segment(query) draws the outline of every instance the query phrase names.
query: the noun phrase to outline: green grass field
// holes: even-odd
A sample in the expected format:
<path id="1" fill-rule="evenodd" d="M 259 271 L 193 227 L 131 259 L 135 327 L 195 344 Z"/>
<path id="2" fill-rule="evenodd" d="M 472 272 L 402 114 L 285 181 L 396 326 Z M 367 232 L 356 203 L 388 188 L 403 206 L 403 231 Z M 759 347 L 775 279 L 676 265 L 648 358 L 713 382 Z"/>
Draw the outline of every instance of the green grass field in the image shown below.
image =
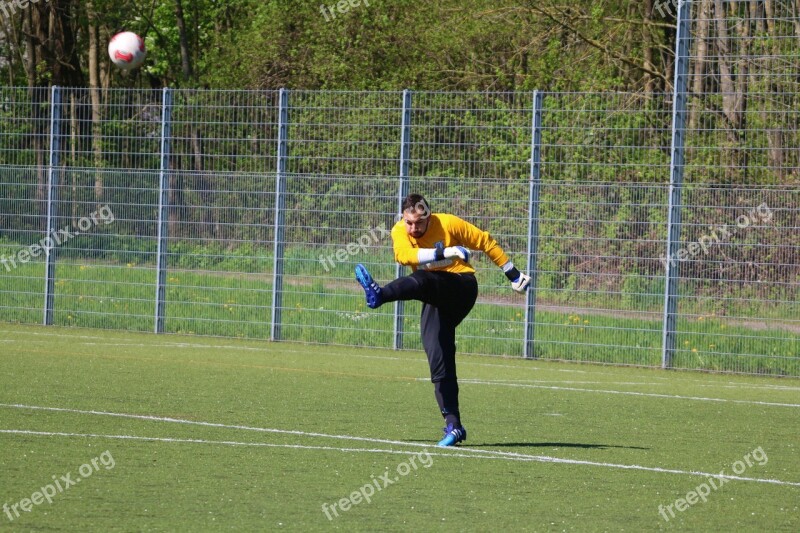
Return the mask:
<path id="1" fill-rule="evenodd" d="M 459 355 L 462 410 L 470 438 L 456 449 L 437 449 L 442 421 L 436 409 L 424 355 L 419 352 L 315 346 L 290 343 L 0 324 L 0 462 L 2 470 L 0 529 L 146 531 L 257 530 L 435 530 L 630 531 L 663 529 L 797 531 L 800 524 L 800 384 L 797 380 L 664 371 Z M 49 503 L 41 494 L 54 491 Z"/>

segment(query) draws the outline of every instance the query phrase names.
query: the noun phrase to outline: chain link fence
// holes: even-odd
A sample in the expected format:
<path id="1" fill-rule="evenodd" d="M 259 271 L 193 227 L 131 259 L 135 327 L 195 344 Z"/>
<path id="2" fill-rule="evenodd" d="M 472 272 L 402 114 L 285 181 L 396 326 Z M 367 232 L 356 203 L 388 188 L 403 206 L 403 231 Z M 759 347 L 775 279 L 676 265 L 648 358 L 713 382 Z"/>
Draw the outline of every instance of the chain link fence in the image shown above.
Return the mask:
<path id="1" fill-rule="evenodd" d="M 161 90 L 98 90 L 66 88 L 0 88 L 0 321 L 411 349 L 420 349 L 418 302 L 368 309 L 352 271 L 356 262 L 366 263 L 381 284 L 403 272 L 394 264 L 388 232 L 398 219 L 399 199 L 408 192 L 423 193 L 436 211 L 452 212 L 491 232 L 518 265 L 532 272 L 536 283 L 527 297 L 513 294 L 502 272 L 480 253 L 474 260 L 481 290 L 477 305 L 459 329 L 459 352 L 733 372 L 800 376 L 800 159 L 799 64 L 800 19 L 791 5 L 736 2 L 720 2 L 725 18 L 703 1 L 679 32 L 675 93 L 509 93 Z"/>

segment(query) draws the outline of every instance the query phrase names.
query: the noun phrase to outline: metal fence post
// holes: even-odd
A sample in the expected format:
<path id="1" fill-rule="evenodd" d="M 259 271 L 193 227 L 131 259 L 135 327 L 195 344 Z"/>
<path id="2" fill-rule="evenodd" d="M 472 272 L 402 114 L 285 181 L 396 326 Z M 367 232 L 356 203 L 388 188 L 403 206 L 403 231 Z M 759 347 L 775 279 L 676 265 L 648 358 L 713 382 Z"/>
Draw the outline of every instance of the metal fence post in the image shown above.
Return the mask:
<path id="1" fill-rule="evenodd" d="M 666 258 L 664 315 L 663 320 L 662 368 L 670 368 L 673 363 L 676 341 L 678 287 L 679 279 L 678 263 L 676 259 L 680 244 L 682 193 L 684 166 L 684 151 L 687 105 L 687 85 L 691 22 L 691 3 L 687 0 L 681 0 L 678 6 L 674 82 L 671 154 Z"/>
<path id="2" fill-rule="evenodd" d="M 283 87 L 279 92 L 279 111 L 278 134 L 277 163 L 275 198 L 274 252 L 273 265 L 273 282 L 272 303 L 271 340 L 276 341 L 281 339 L 281 332 L 282 283 L 283 279 L 285 227 L 285 186 L 287 162 L 288 122 L 288 107 L 289 91 Z"/>
<path id="3" fill-rule="evenodd" d="M 51 107 L 47 193 L 46 218 L 46 235 L 43 241 L 46 261 L 45 272 L 45 301 L 43 321 L 44 325 L 53 325 L 54 311 L 55 270 L 57 250 L 54 246 L 53 237 L 56 233 L 58 190 L 59 181 L 58 176 L 61 136 L 60 128 L 61 116 L 61 88 L 54 85 L 51 89 Z"/>
<path id="4" fill-rule="evenodd" d="M 524 336 L 524 358 L 534 358 L 535 307 L 537 284 L 537 258 L 539 235 L 539 207 L 541 167 L 541 139 L 543 94 L 537 90 L 533 92 L 532 117 L 531 158 L 529 182 L 529 211 L 527 257 L 527 269 L 532 280 L 526 295 L 526 305 L 525 318 L 526 326 Z"/>
<path id="5" fill-rule="evenodd" d="M 401 126 L 401 145 L 399 167 L 398 213 L 402 213 L 402 204 L 405 198 L 409 193 L 409 178 L 408 174 L 409 168 L 412 100 L 412 92 L 406 88 L 403 92 Z M 404 309 L 404 301 L 394 301 L 394 337 L 393 349 L 398 350 L 403 349 Z M 401 277 L 404 273 L 403 265 L 395 264 L 395 279 Z"/>
<path id="6" fill-rule="evenodd" d="M 164 329 L 164 321 L 166 293 L 167 265 L 167 257 L 168 239 L 167 241 L 169 199 L 168 195 L 169 185 L 169 163 L 171 151 L 171 117 L 173 101 L 173 90 L 165 87 L 162 91 L 162 117 L 160 147 L 159 196 L 157 231 L 157 279 L 154 333 L 162 333 Z"/>

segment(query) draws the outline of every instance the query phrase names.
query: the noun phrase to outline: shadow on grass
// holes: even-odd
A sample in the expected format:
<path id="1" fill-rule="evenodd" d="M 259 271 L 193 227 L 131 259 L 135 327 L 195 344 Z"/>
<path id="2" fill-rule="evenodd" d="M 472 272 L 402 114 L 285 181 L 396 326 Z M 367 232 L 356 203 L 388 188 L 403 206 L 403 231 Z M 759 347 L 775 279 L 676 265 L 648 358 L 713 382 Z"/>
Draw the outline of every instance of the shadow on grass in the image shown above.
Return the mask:
<path id="1" fill-rule="evenodd" d="M 622 446 L 603 444 L 569 443 L 561 442 L 529 442 L 525 443 L 519 442 L 513 442 L 491 443 L 474 444 L 467 442 L 462 442 L 460 446 L 471 448 L 494 447 L 525 448 L 570 448 L 593 449 L 610 449 L 615 448 L 622 449 L 645 450 L 652 449 L 648 447 L 628 446 Z M 407 439 L 411 442 L 431 442 L 430 440 L 414 439 Z"/>
<path id="2" fill-rule="evenodd" d="M 530 442 L 526 443 L 505 442 L 501 443 L 467 444 L 463 445 L 474 448 L 485 447 L 532 447 L 536 448 L 540 447 L 567 448 L 598 449 L 618 448 L 623 449 L 650 450 L 650 447 L 626 446 L 622 446 L 602 444 L 569 443 L 559 442 Z"/>

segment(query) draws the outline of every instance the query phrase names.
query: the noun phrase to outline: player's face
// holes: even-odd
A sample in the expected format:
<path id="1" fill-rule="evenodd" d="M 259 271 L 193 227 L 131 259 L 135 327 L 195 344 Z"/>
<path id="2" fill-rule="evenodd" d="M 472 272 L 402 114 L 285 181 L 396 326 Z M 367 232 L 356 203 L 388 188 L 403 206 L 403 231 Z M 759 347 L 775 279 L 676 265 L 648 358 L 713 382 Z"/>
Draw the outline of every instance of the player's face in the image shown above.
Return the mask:
<path id="1" fill-rule="evenodd" d="M 427 230 L 430 218 L 428 213 L 418 211 L 410 209 L 403 212 L 403 218 L 407 233 L 407 234 L 416 239 L 422 237 Z"/>

